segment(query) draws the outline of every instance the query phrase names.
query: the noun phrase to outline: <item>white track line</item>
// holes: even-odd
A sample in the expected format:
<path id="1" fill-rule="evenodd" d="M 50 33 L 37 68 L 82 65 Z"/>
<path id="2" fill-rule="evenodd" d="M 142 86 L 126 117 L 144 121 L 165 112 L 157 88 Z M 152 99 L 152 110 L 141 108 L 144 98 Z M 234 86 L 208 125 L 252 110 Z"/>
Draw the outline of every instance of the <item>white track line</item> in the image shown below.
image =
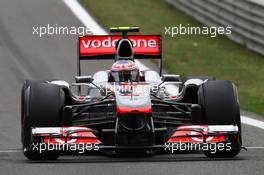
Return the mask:
<path id="1" fill-rule="evenodd" d="M 77 0 L 63 0 L 65 3 L 71 10 L 75 15 L 86 27 L 90 29 L 90 31 L 94 34 L 100 35 L 104 35 L 108 34 L 93 18 L 81 5 Z M 262 129 L 264 129 L 264 122 L 259 120 L 253 119 L 246 116 L 241 116 L 241 122 L 247 125 L 253 126 Z M 149 69 L 147 66 L 138 61 L 137 62 L 138 65 L 141 69 L 146 70 L 144 69 Z"/>
<path id="2" fill-rule="evenodd" d="M 0 154 L 9 153 L 21 153 L 22 151 L 18 149 L 16 150 L 10 150 L 6 149 L 8 150 L 0 150 Z M 252 149 L 250 150 L 257 149 L 264 149 L 264 147 L 260 146 L 250 146 L 248 147 L 244 147 L 247 149 Z"/>
<path id="3" fill-rule="evenodd" d="M 7 149 L 5 150 L 0 150 L 0 154 L 3 153 L 21 153 L 21 150 L 19 149 Z M 246 146 L 247 149 L 264 149 L 264 147 L 262 146 Z"/>
<path id="4" fill-rule="evenodd" d="M 88 28 L 89 28 L 92 33 L 96 35 L 106 35 L 107 33 L 92 17 L 79 3 L 77 0 L 64 0 L 65 3 L 71 10 L 82 23 Z"/>
<path id="5" fill-rule="evenodd" d="M 19 153 L 17 152 L 21 153 L 21 150 L 17 149 L 18 150 L 10 150 L 6 149 L 8 150 L 0 150 L 0 153 Z"/>
<path id="6" fill-rule="evenodd" d="M 245 148 L 249 149 L 264 149 L 264 147 L 256 147 L 255 147 L 250 146 Z"/>
<path id="7" fill-rule="evenodd" d="M 241 118 L 241 122 L 244 124 L 256 127 L 262 129 L 264 129 L 264 122 L 262 121 L 247 117 L 248 116 L 243 116 L 242 114 Z"/>

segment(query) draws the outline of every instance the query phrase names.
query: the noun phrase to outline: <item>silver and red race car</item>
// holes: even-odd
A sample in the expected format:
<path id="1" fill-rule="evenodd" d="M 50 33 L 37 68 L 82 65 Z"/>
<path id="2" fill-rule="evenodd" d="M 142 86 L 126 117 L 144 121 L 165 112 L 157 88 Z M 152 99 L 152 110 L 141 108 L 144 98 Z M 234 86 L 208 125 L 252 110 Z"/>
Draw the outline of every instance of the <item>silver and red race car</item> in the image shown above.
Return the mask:
<path id="1" fill-rule="evenodd" d="M 240 151 L 242 146 L 241 132 L 240 111 L 236 87 L 232 82 L 224 80 L 218 80 L 210 76 L 195 76 L 184 78 L 178 75 L 162 74 L 162 55 L 161 48 L 162 44 L 160 35 L 128 35 L 129 32 L 139 32 L 139 27 L 116 27 L 109 30 L 113 33 L 122 33 L 114 35 L 92 35 L 79 37 L 78 48 L 78 70 L 75 83 L 70 84 L 62 80 L 26 80 L 22 88 L 21 105 L 21 137 L 24 155 L 31 160 L 54 160 L 66 152 L 81 153 L 110 153 L 115 154 L 138 153 L 142 154 L 175 153 L 182 151 L 203 151 L 207 157 L 235 157 Z M 104 60 L 108 59 L 113 60 L 113 64 L 109 70 L 99 71 L 90 76 L 81 74 L 81 60 Z M 136 59 L 156 59 L 160 61 L 160 72 L 144 68 Z"/>

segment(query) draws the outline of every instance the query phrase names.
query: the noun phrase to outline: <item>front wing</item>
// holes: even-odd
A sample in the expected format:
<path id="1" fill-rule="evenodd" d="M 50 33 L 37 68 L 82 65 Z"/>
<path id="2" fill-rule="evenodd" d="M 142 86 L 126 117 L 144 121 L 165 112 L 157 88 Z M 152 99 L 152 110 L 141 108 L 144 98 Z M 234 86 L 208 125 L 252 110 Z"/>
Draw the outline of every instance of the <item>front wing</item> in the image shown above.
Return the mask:
<path id="1" fill-rule="evenodd" d="M 40 127 L 32 128 L 32 137 L 34 141 L 37 141 L 37 144 L 52 146 L 56 145 L 56 148 L 60 147 L 59 148 L 67 146 L 66 149 L 73 145 L 84 146 L 90 145 L 89 149 L 84 150 L 88 152 L 91 151 L 110 150 L 127 149 L 131 150 L 136 149 L 154 149 L 167 151 L 168 145 L 175 144 L 180 144 L 184 143 L 189 144 L 189 143 L 196 144 L 202 144 L 206 143 L 210 144 L 215 143 L 224 143 L 228 142 L 228 136 L 233 135 L 239 134 L 239 130 L 238 126 L 234 125 L 189 125 L 187 126 L 181 126 L 175 129 L 170 137 L 163 145 L 139 146 L 127 146 L 109 145 L 105 145 L 101 142 L 97 136 L 97 131 L 86 127 L 74 127 L 76 126 L 68 127 Z M 64 151 L 72 151 L 70 150 L 61 150 Z"/>

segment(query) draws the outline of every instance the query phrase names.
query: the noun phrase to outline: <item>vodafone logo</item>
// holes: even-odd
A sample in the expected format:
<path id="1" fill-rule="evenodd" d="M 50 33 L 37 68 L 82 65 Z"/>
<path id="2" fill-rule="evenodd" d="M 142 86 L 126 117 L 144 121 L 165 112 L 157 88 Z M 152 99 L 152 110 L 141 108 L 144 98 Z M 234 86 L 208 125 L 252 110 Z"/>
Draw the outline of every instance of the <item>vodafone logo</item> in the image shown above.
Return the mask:
<path id="1" fill-rule="evenodd" d="M 84 59 L 89 59 L 89 56 L 97 56 L 100 58 L 102 58 L 98 56 L 109 55 L 115 55 L 116 53 L 116 49 L 115 49 L 117 41 L 118 41 L 123 38 L 122 37 L 121 35 L 88 35 L 79 38 L 79 55 L 87 58 L 82 58 Z M 133 48 L 134 55 L 140 55 L 149 56 L 152 58 L 157 57 L 157 58 L 161 56 L 161 46 L 160 48 L 161 42 L 160 35 L 129 35 L 128 38 L 131 41 Z"/>
<path id="2" fill-rule="evenodd" d="M 85 49 L 94 48 L 111 48 L 115 47 L 116 43 L 119 39 L 113 39 L 110 36 L 105 39 L 96 39 L 90 40 L 92 39 L 85 40 L 81 40 L 81 42 L 83 46 Z M 135 48 L 157 48 L 158 46 L 158 44 L 156 40 L 154 39 L 128 39 L 132 41 L 132 46 Z"/>

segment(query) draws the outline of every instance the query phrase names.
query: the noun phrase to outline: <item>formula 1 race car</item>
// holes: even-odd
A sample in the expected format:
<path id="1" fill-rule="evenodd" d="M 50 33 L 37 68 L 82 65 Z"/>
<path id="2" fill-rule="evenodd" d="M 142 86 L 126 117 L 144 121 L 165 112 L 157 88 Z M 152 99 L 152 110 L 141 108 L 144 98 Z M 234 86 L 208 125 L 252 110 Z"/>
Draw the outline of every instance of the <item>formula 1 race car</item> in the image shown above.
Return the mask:
<path id="1" fill-rule="evenodd" d="M 160 35 L 128 35 L 129 32 L 139 32 L 139 27 L 114 27 L 109 30 L 113 33 L 122 33 L 114 35 L 91 35 L 79 37 L 78 48 L 78 70 L 75 83 L 69 84 L 62 80 L 26 80 L 22 88 L 21 105 L 21 138 L 24 155 L 31 160 L 55 160 L 66 151 L 80 153 L 86 152 L 122 154 L 134 152 L 144 154 L 172 153 L 180 151 L 183 144 L 185 149 L 195 149 L 198 145 L 207 157 L 234 157 L 240 152 L 242 145 L 241 133 L 240 110 L 236 87 L 232 82 L 224 80 L 218 80 L 210 76 L 195 76 L 183 78 L 179 75 L 167 74 L 162 74 L 162 56 L 161 48 L 162 44 Z M 82 75 L 81 66 L 81 60 L 103 60 L 112 59 L 114 62 L 110 69 L 96 72 L 92 76 Z M 147 69 L 138 61 L 142 59 L 156 59 L 160 61 L 159 72 Z"/>

